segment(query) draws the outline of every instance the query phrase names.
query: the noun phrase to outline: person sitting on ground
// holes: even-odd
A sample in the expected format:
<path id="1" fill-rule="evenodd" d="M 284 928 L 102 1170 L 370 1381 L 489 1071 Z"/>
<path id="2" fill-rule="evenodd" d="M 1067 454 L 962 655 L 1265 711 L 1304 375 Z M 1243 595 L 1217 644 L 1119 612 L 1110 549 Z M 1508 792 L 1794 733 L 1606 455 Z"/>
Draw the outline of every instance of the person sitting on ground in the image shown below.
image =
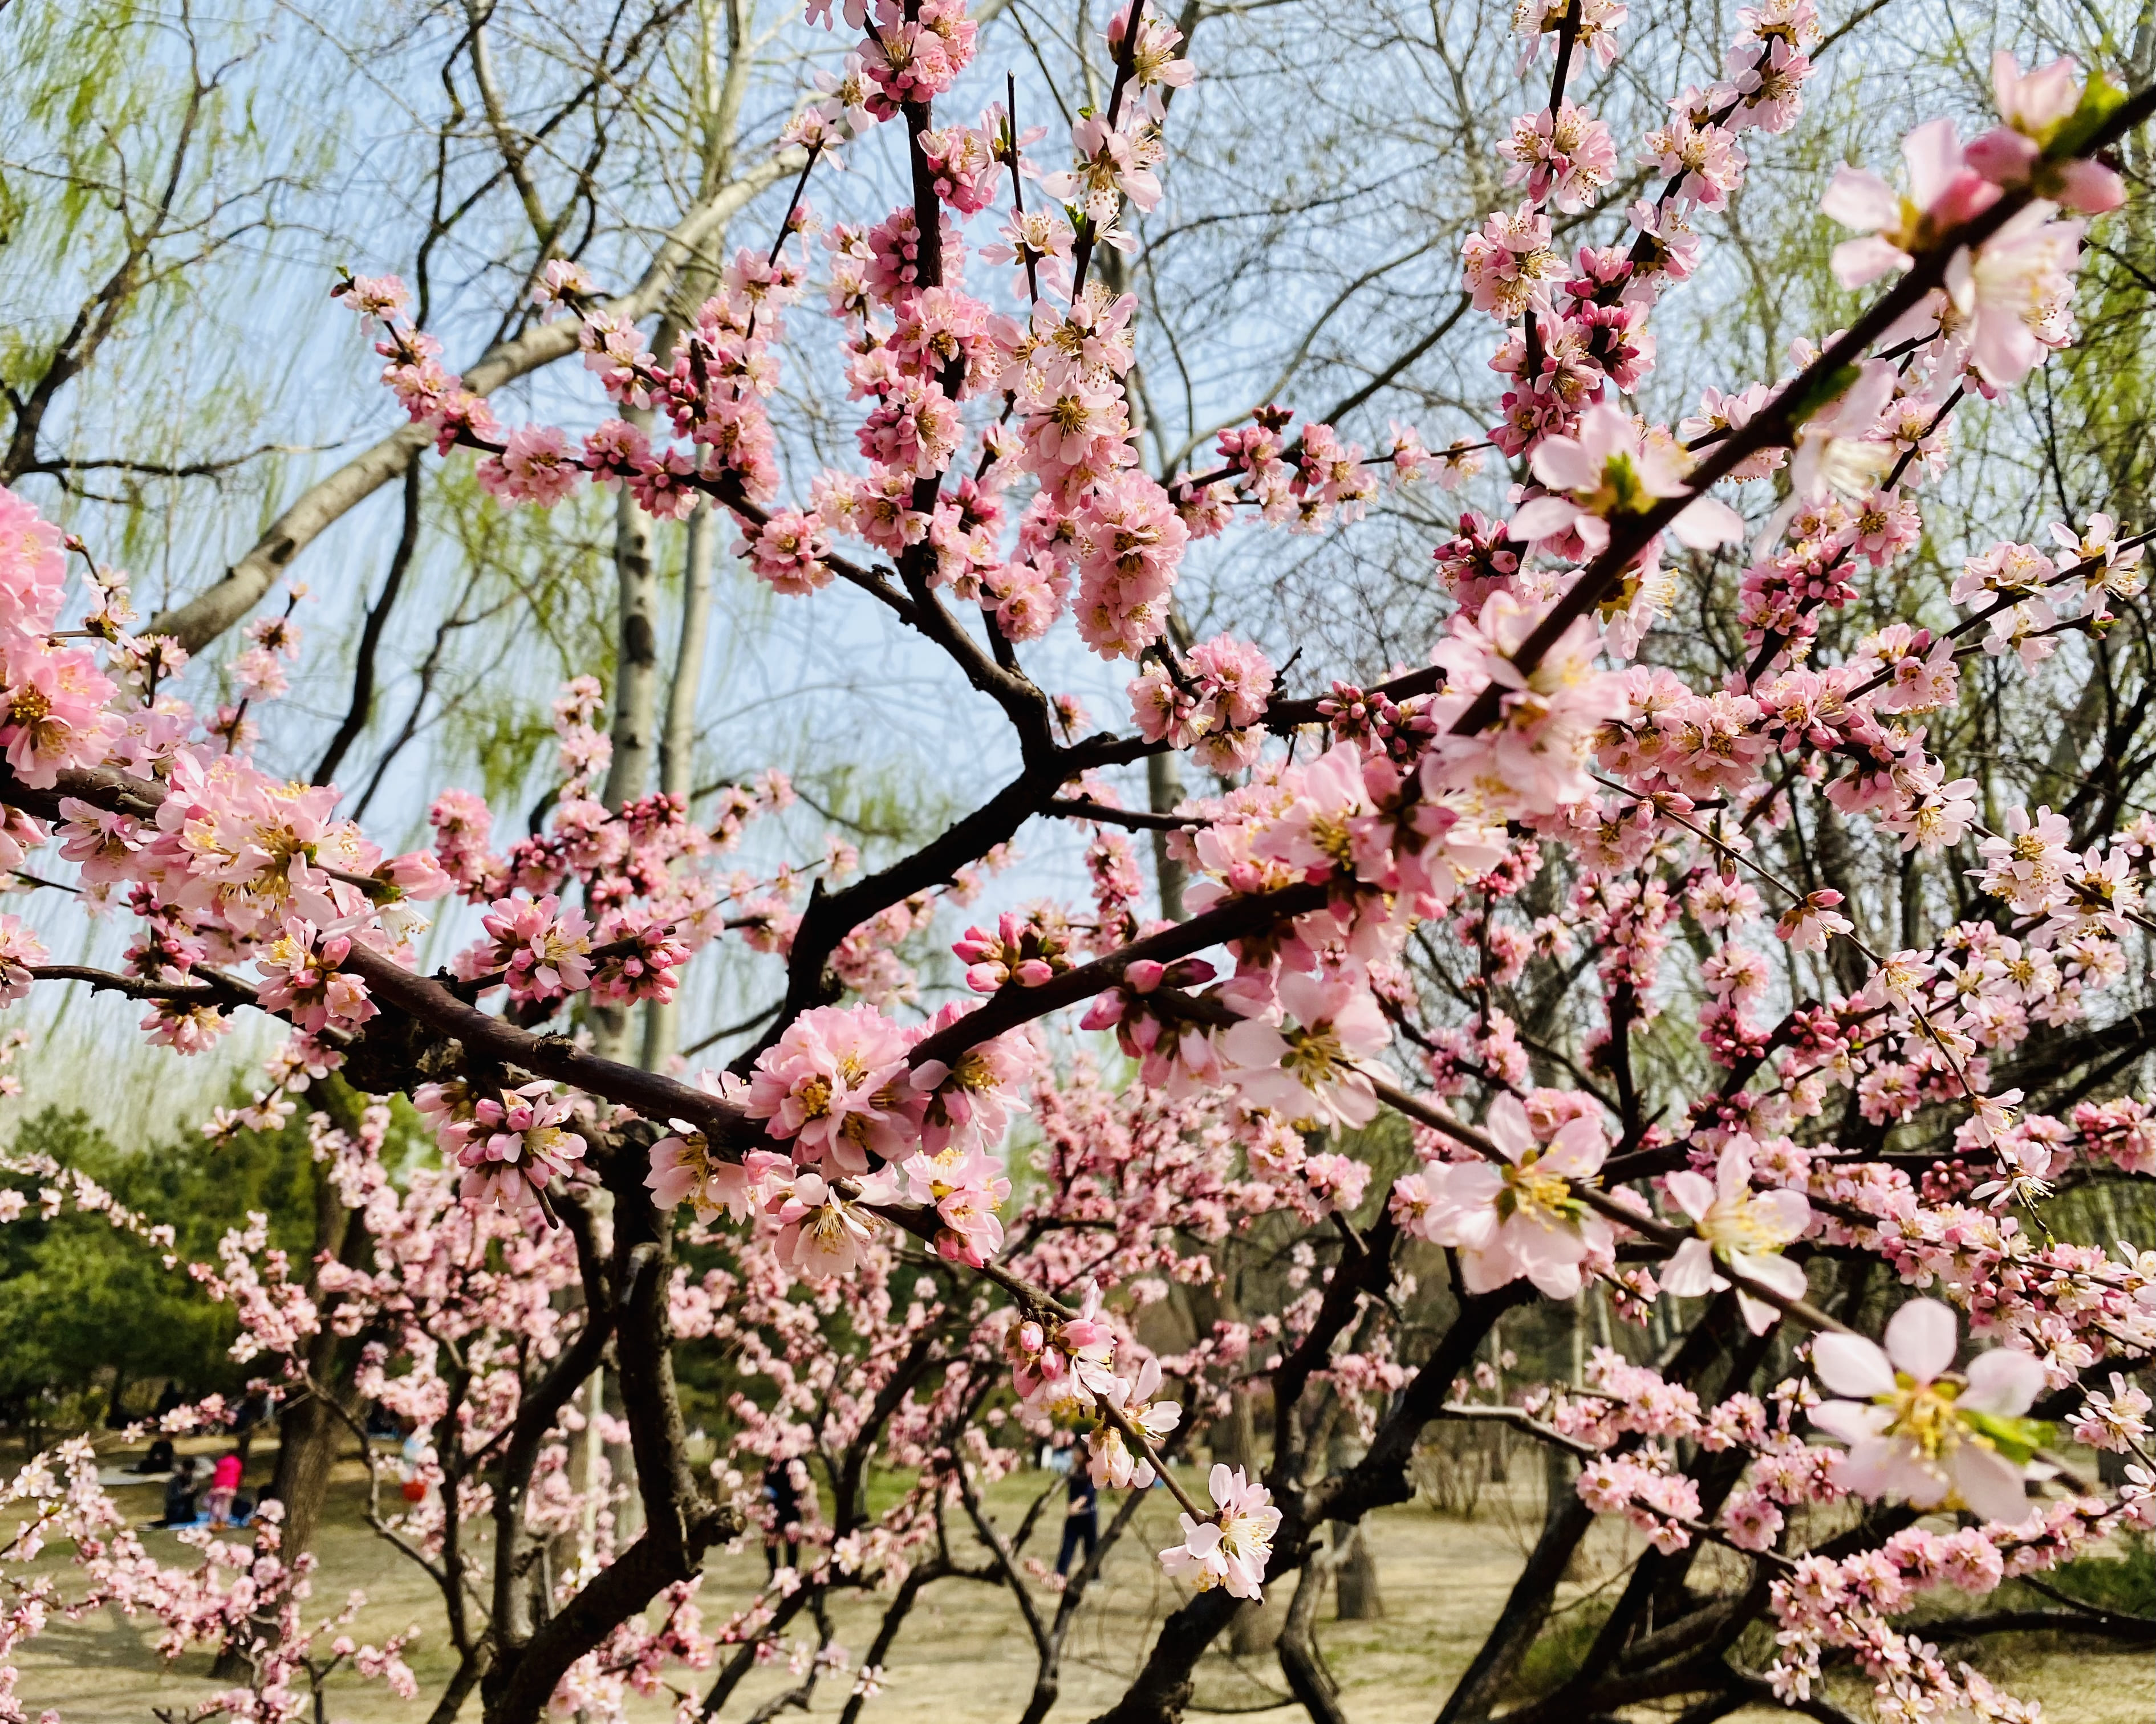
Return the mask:
<path id="1" fill-rule="evenodd" d="M 129 1470 L 139 1475 L 149 1475 L 168 1473 L 174 1468 L 174 1445 L 170 1439 L 161 1436 L 154 1440 L 143 1457 Z"/>
<path id="2" fill-rule="evenodd" d="M 214 1464 L 210 1488 L 204 1498 L 204 1508 L 211 1526 L 221 1528 L 229 1525 L 233 1504 L 244 1471 L 244 1460 L 237 1448 L 222 1456 Z"/>
<path id="3" fill-rule="evenodd" d="M 163 1516 L 152 1525 L 168 1529 L 192 1524 L 197 1516 L 196 1460 L 192 1457 L 180 1457 L 175 1463 L 166 1485 Z"/>

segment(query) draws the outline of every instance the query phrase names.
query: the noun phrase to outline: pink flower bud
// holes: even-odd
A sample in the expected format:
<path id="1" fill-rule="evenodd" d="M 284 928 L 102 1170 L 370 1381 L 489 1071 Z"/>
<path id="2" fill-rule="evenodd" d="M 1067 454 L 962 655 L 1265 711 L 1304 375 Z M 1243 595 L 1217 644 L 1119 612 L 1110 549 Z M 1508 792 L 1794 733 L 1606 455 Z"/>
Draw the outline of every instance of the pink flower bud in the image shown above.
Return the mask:
<path id="1" fill-rule="evenodd" d="M 1111 990 L 1096 997 L 1081 1022 L 1080 1028 L 1088 1030 L 1096 1030 L 1111 1027 L 1122 1021 L 1124 1015 L 1124 1003 L 1120 992 Z"/>

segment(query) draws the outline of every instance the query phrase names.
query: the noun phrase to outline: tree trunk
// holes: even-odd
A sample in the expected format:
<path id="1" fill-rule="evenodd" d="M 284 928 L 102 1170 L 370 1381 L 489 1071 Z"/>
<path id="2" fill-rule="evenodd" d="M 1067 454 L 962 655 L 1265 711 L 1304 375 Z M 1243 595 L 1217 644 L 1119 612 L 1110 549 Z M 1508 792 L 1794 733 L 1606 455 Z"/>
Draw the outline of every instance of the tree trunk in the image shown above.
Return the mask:
<path id="1" fill-rule="evenodd" d="M 319 1278 L 323 1261 L 332 1259 L 358 1267 L 369 1243 L 326 1170 L 318 1170 L 315 1183 L 316 1232 L 305 1285 L 323 1319 L 308 1343 L 305 1358 L 306 1375 L 316 1390 L 289 1399 L 278 1415 L 279 1449 L 269 1491 L 283 1507 L 280 1556 L 288 1562 L 310 1550 L 320 1525 L 344 1419 L 322 1398 L 346 1393 L 338 1367 L 341 1337 L 328 1325 Z M 340 1131 L 355 1137 L 361 1129 L 363 1101 L 340 1077 L 324 1079 L 321 1094 L 324 1111 Z M 234 1643 L 221 1655 L 213 1670 L 213 1679 L 229 1682 L 243 1680 L 250 1670 L 246 1647 Z"/>
<path id="2" fill-rule="evenodd" d="M 680 628 L 659 752 L 660 788 L 666 794 L 680 798 L 685 809 L 694 790 L 696 714 L 706 660 L 718 526 L 709 500 L 698 503 L 686 524 Z M 679 1007 L 675 1001 L 652 1001 L 645 1008 L 641 1065 L 648 1070 L 665 1070 L 679 1044 Z"/>
<path id="3" fill-rule="evenodd" d="M 290 1401 L 279 1414 L 280 1446 L 270 1490 L 284 1506 L 282 1549 L 287 1561 L 311 1548 L 326 1500 L 329 1476 L 343 1422 L 336 1409 L 315 1394 L 304 1394 Z M 336 1188 L 324 1174 L 316 1179 L 315 1251 L 306 1281 L 311 1296 L 320 1300 L 319 1266 L 325 1257 L 352 1261 L 351 1248 L 365 1246 L 364 1229 L 357 1228 Z M 305 1361 L 308 1376 L 323 1394 L 341 1393 L 344 1385 L 336 1381 L 340 1338 L 325 1321 L 310 1341 Z M 341 1130 L 357 1130 L 357 1109 L 346 1105 L 351 1094 L 336 1079 L 331 1080 L 342 1093 L 328 1110 Z"/>
<path id="4" fill-rule="evenodd" d="M 1257 1430 L 1253 1388 L 1244 1387 L 1231 1390 L 1230 1412 L 1212 1429 L 1214 1457 L 1231 1465 L 1255 1470 L 1262 1461 Z"/>
<path id="5" fill-rule="evenodd" d="M 603 805 L 612 813 L 643 797 L 649 789 L 657 755 L 659 665 L 656 627 L 657 582 L 651 555 L 651 521 L 624 484 L 617 500 L 615 552 L 618 595 L 617 660 L 612 706 L 612 756 L 602 793 Z M 594 1054 L 619 1062 L 629 1053 L 629 1013 L 624 1007 L 596 1007 L 591 1011 Z M 647 432 L 654 420 L 650 408 L 631 408 L 623 413 L 628 422 Z"/>
<path id="6" fill-rule="evenodd" d="M 1325 1663 L 1313 1633 L 1317 1610 L 1323 1596 L 1327 1562 L 1315 1551 L 1302 1570 L 1278 1641 L 1278 1654 L 1284 1677 L 1314 1724 L 1346 1724 L 1345 1716 L 1338 1703 L 1338 1684 Z"/>
<path id="7" fill-rule="evenodd" d="M 1386 1614 L 1379 1593 L 1378 1566 L 1363 1528 L 1359 1523 L 1348 1532 L 1345 1540 L 1338 1545 L 1336 1560 L 1337 1616 L 1342 1621 L 1373 1620 Z"/>
<path id="8" fill-rule="evenodd" d="M 617 503 L 615 554 L 618 590 L 618 659 L 612 698 L 612 756 L 603 792 L 604 804 L 612 811 L 645 794 L 652 778 L 657 748 L 659 669 L 656 629 L 657 581 L 651 557 L 651 521 L 624 485 Z M 647 431 L 654 420 L 649 409 L 629 408 L 624 417 Z"/>
<path id="9" fill-rule="evenodd" d="M 583 1427 L 568 1434 L 567 1475 L 570 1488 L 583 1497 L 582 1507 L 577 1522 L 552 1538 L 549 1552 L 549 1567 L 556 1588 L 572 1573 L 580 1575 L 579 1583 L 589 1578 L 596 1549 L 597 1516 L 604 1454 L 598 1431 L 598 1415 L 603 1411 L 606 1372 L 603 1367 L 595 1369 L 575 1397 L 572 1404 L 584 1416 Z M 550 1614 L 555 1608 L 552 1597 L 546 1606 Z"/>
<path id="10" fill-rule="evenodd" d="M 1183 863 L 1169 854 L 1168 844 L 1171 834 L 1162 830 L 1153 834 L 1152 841 L 1160 912 L 1164 920 L 1180 921 L 1184 918 L 1183 894 L 1186 872 Z M 1149 756 L 1147 762 L 1148 802 L 1152 813 L 1168 813 L 1184 794 L 1176 760 L 1171 753 L 1163 752 Z"/>
<path id="11" fill-rule="evenodd" d="M 318 1530 L 343 1421 L 319 1396 L 310 1395 L 280 1414 L 280 1449 L 270 1491 L 285 1507 L 284 1550 L 294 1555 L 310 1548 Z"/>
<path id="12" fill-rule="evenodd" d="M 614 1499 L 612 1542 L 616 1551 L 624 1550 L 641 1532 L 644 1525 L 642 1497 L 637 1488 L 633 1444 L 608 1442 L 603 1446 L 604 1471 Z M 619 1373 L 604 1383 L 604 1399 L 610 1414 L 625 1420 L 629 1411 L 622 1398 Z"/>
<path id="13" fill-rule="evenodd" d="M 1281 1589 L 1269 1587 L 1265 1598 L 1241 1602 L 1229 1624 L 1229 1649 L 1238 1658 L 1259 1656 L 1274 1650 L 1279 1643 L 1286 1613 Z"/>

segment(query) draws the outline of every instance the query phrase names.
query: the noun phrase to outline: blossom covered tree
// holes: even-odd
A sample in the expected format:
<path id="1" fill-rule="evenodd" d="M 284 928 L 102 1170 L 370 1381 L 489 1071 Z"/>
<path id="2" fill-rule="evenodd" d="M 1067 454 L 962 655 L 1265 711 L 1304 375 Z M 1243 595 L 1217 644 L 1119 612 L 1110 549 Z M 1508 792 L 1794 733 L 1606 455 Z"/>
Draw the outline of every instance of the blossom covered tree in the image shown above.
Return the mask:
<path id="1" fill-rule="evenodd" d="M 1133 294 L 1110 285 L 1127 216 L 1160 198 L 1172 99 L 1194 75 L 1179 30 L 1137 0 L 1108 23 L 1111 86 L 1070 127 L 1070 154 L 1049 163 L 1010 97 L 976 120 L 939 113 L 975 53 L 964 0 L 847 0 L 844 69 L 779 139 L 799 176 L 775 239 L 739 249 L 706 300 L 649 335 L 639 293 L 615 295 L 562 258 L 536 271 L 535 300 L 557 344 L 572 342 L 617 413 L 581 438 L 502 408 L 443 362 L 393 277 L 349 276 L 334 291 L 365 322 L 418 438 L 509 509 L 552 510 L 593 485 L 643 518 L 726 512 L 739 557 L 777 596 L 879 606 L 1011 726 L 1019 773 L 945 832 L 865 873 L 836 844 L 813 868 L 732 865 L 743 827 L 784 805 L 783 777 L 729 785 L 715 817 L 685 793 L 624 788 L 594 675 L 563 689 L 555 709 L 560 786 L 531 831 L 446 787 L 432 798 L 430 849 L 385 854 L 332 787 L 288 783 L 256 762 L 258 711 L 302 649 L 290 603 L 249 625 L 242 699 L 200 711 L 184 694 L 181 643 L 133 632 L 125 579 L 19 497 L 0 495 L 0 864 L 63 871 L 81 906 L 128 929 L 124 965 L 55 964 L 22 919 L 0 916 L 0 998 L 85 981 L 140 1001 L 143 1032 L 176 1056 L 212 1048 L 242 1012 L 290 1028 L 253 1106 L 212 1123 L 280 1123 L 316 1095 L 314 1137 L 352 1242 L 300 1265 L 238 1233 L 192 1271 L 239 1316 L 264 1378 L 334 1416 L 380 1402 L 424 1434 L 413 1496 L 377 1530 L 434 1579 L 456 1672 L 434 1715 L 447 1721 L 474 1691 L 500 1724 L 555 1706 L 617 1714 L 626 1692 L 677 1696 L 684 1717 L 713 1716 L 803 1614 L 803 1697 L 820 1680 L 871 1704 L 911 1610 L 934 1583 L 1007 1589 L 1040 1657 L 1030 1721 L 1052 1707 L 1068 1628 L 1098 1559 L 1057 1593 L 984 1511 L 1014 1433 L 1083 1428 L 1102 1484 L 1159 1480 L 1181 1512 L 1157 1558 L 1184 1593 L 1110 1716 L 1173 1717 L 1199 1658 L 1267 1588 L 1293 1584 L 1281 1655 L 1314 1715 L 1338 1716 L 1312 1655 L 1307 1583 L 1329 1525 L 1349 1526 L 1409 1492 L 1416 1443 L 1440 1419 L 1500 1419 L 1579 1464 L 1448 1719 L 1488 1716 L 1545 1617 L 1566 1561 L 1597 1516 L 1621 1518 L 1649 1545 L 1588 1658 L 1533 1717 L 1816 1696 L 1829 1666 L 1856 1667 L 1887 1717 L 2020 1714 L 1904 1618 L 1941 1584 L 1975 1594 L 2156 1521 L 2144 1397 L 2123 1375 L 2156 1347 L 2156 1259 L 2060 1240 L 2041 1204 L 2092 1174 L 2156 1171 L 2156 1126 L 2132 1095 L 2082 1100 L 2061 1116 L 2000 1079 L 2024 1049 L 2096 1039 L 2143 936 L 2156 824 L 1994 799 L 1928 747 L 1976 660 L 2033 675 L 2073 634 L 2101 639 L 2139 590 L 2142 540 L 2103 514 L 1974 548 L 1936 629 L 1897 618 L 1851 642 L 1832 628 L 1924 531 L 1920 487 L 1944 475 L 1949 427 L 2023 385 L 2072 337 L 2086 227 L 2123 199 L 2112 153 L 2156 101 L 2064 61 L 1994 65 L 1996 122 L 1966 143 L 1940 118 L 1907 140 L 1905 184 L 1846 167 L 1821 188 L 1848 326 L 1790 350 L 1786 375 L 1727 379 L 1676 425 L 1648 420 L 1656 311 L 1766 141 L 1793 126 L 1822 30 L 1810 0 L 1738 11 L 1720 75 L 1686 90 L 1638 147 L 1660 189 L 1624 209 L 1625 233 L 1561 249 L 1552 217 L 1595 208 L 1621 151 L 1570 81 L 1622 52 L 1626 9 L 1606 0 L 1523 10 L 1523 49 L 1554 50 L 1502 150 L 1518 199 L 1466 243 L 1463 290 L 1495 322 L 1499 422 L 1435 454 L 1417 430 L 1376 453 L 1268 407 L 1218 436 L 1219 465 L 1151 475 L 1138 456 Z M 211 1711 L 295 1717 L 334 1670 L 409 1686 L 402 1647 L 353 1647 L 275 1524 L 169 1568 L 118 1527 L 80 1446 L 38 1458 L 10 1497 L 29 1515 L 9 1561 L 74 1540 L 80 1584 L 3 1573 L 11 1646 L 53 1610 L 146 1609 L 176 1646 L 208 1643 L 244 1668 Z M 1247 642 L 1191 639 L 1175 603 L 1193 544 L 1352 528 L 1385 485 L 1468 481 L 1510 463 L 1503 511 L 1472 510 L 1434 548 L 1450 610 L 1426 664 L 1305 696 Z M 1473 1386 L 1476 1357 L 1507 1315 L 1589 1290 L 1640 1320 L 1699 1302 L 1661 1357 L 1591 1362 L 1499 1404 Z M 737 945 L 771 959 L 781 996 L 760 1038 L 727 1070 L 625 1058 L 632 1013 L 656 1018 L 701 954 Z M 1091 902 L 1003 907 L 951 947 L 968 996 L 907 1011 L 901 943 L 988 891 L 1028 821 L 1074 822 L 1086 834 Z M 1963 866 L 1956 912 L 1932 937 L 1890 951 L 1842 890 L 1781 861 L 1828 818 L 1882 847 Z M 815 285 L 835 333 L 856 457 L 810 474 L 783 471 L 773 407 Z M 1655 657 L 1685 559 L 1734 558 L 1747 664 L 1697 681 Z M 803 193 L 820 165 L 875 126 L 902 131 L 911 195 L 880 220 L 817 233 Z M 797 1467 L 833 1509 L 770 1531 L 792 1552 L 767 1588 L 721 1614 L 700 1590 L 704 1559 L 769 1514 L 757 1483 Z M 1254 1236 L 1290 1242 L 1291 1272 L 1178 1353 L 1143 1338 L 1171 1286 L 1216 1293 Z M 1086 649 L 1132 667 L 1128 726 L 1092 731 L 1027 670 L 1027 649 L 1068 623 Z M 769 1398 L 740 1394 L 709 1466 L 692 1465 L 676 1366 L 703 1351 L 752 1363 Z M 1173 1454 L 1224 1433 L 1260 1383 L 1272 1424 L 1265 1451 L 1214 1458 L 1202 1496 Z M 1188 753 L 1214 793 L 1125 808 L 1111 775 Z M 49 1210 L 71 1203 L 168 1246 L 108 1193 L 50 1165 L 17 1163 Z M 437 1162 L 410 1174 L 382 1156 L 385 1105 L 407 1095 L 432 1134 Z M 1163 834 L 1188 914 L 1152 920 L 1132 832 Z M 1680 990 L 1702 1000 L 1695 1062 L 1649 1066 L 1650 1037 Z M 881 1628 L 855 1673 L 829 1626 L 829 1601 L 861 1591 L 882 1603 Z M 1592 1027 L 1553 1049 L 1498 1003 L 1545 977 L 1543 1013 Z M 432 976 L 413 944 L 428 912 L 469 916 L 474 938 Z M 2058 1452 L 2059 1424 L 2134 1462 L 2108 1490 Z M 1878 1270 L 1938 1297 L 1898 1301 L 1879 1342 L 1857 1332 Z M 1356 1133 L 1403 1121 L 1414 1163 L 1378 1176 Z M 1748 1577 L 1703 1603 L 1686 1588 L 1716 1545 Z M 872 1513 L 870 1461 L 913 1480 L 895 1506 Z M 1475 955 L 1448 1003 L 1433 932 Z M 1404 1303 L 1442 1281 L 1441 1321 L 1411 1322 Z M 1764 1619 L 1771 1660 L 1738 1656 L 1739 1636 Z"/>

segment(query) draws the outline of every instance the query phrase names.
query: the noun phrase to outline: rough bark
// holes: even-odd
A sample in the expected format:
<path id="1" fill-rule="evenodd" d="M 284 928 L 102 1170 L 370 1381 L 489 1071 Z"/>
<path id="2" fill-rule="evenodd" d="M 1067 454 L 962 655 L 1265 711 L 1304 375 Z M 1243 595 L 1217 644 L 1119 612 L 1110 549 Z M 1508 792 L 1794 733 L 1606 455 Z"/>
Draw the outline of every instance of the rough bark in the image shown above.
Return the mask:
<path id="1" fill-rule="evenodd" d="M 573 1664 L 665 1588 L 696 1574 L 709 1547 L 741 1531 L 741 1516 L 703 1496 L 687 1459 L 686 1434 L 674 1379 L 668 1310 L 671 1259 L 671 1223 L 655 1210 L 640 1182 L 650 1134 L 633 1130 L 605 1160 L 604 1172 L 615 1203 L 613 1286 L 618 1290 L 615 1342 L 623 1399 L 629 1412 L 645 1526 L 642 1535 L 511 1655 L 499 1659 L 486 1683 L 487 1724 L 539 1724 L 557 1685 Z"/>

